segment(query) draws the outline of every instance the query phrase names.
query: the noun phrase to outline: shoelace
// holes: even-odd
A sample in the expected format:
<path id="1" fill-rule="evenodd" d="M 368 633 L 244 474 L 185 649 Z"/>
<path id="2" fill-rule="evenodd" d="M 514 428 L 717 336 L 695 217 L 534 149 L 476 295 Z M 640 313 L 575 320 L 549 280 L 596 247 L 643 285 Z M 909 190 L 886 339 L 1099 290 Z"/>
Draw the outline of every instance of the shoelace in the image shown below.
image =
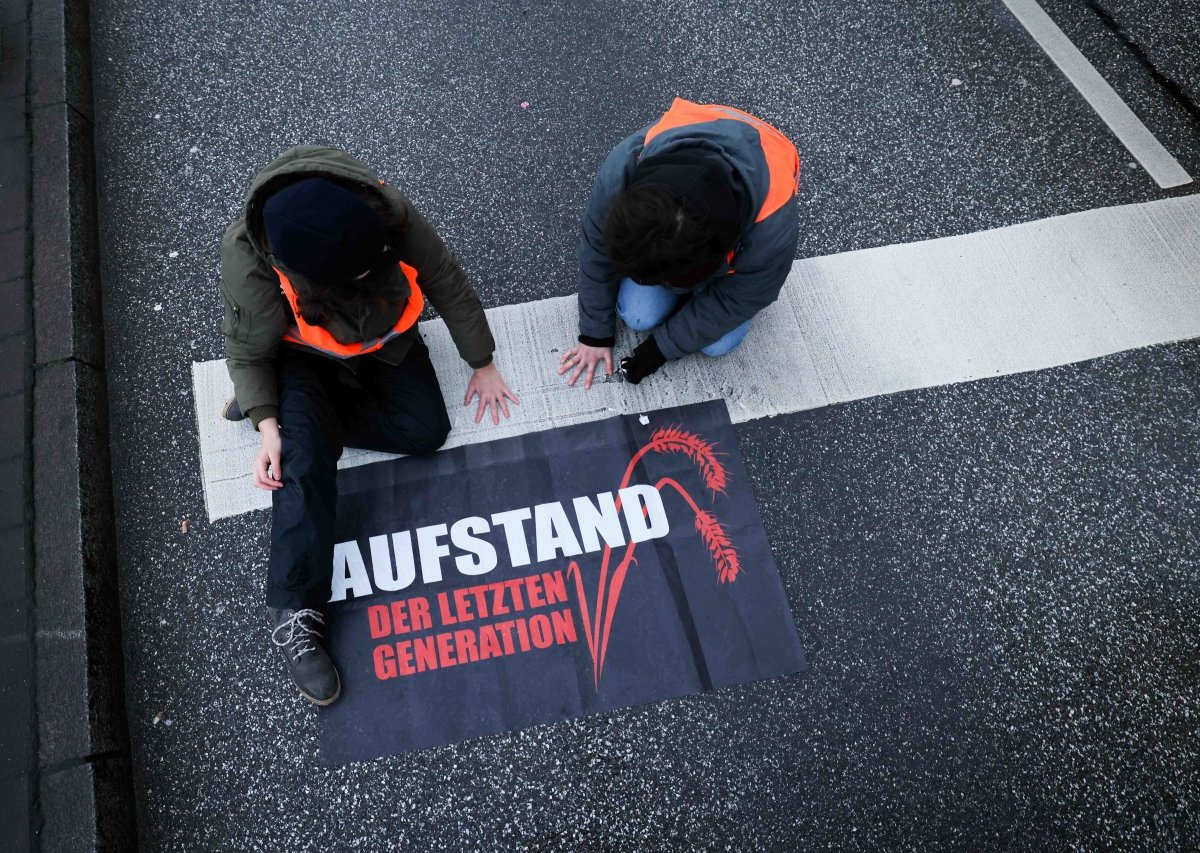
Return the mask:
<path id="1" fill-rule="evenodd" d="M 292 616 L 274 629 L 271 636 L 272 641 L 276 646 L 285 647 L 290 647 L 293 657 L 298 661 L 305 654 L 317 650 L 313 638 L 322 636 L 312 622 L 323 624 L 325 618 L 318 612 L 311 609 L 303 609 L 294 612 Z M 288 629 L 287 636 L 281 640 L 278 635 L 283 629 Z"/>

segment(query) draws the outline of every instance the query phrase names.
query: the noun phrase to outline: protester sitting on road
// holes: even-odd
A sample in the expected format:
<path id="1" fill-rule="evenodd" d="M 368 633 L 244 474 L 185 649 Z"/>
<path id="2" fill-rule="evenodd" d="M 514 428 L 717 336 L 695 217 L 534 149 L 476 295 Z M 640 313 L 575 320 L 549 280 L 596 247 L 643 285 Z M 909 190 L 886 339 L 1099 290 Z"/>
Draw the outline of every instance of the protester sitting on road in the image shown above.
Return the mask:
<path id="1" fill-rule="evenodd" d="M 794 258 L 797 241 L 797 201 L 799 161 L 795 147 L 780 132 L 745 112 L 720 105 L 701 105 L 677 98 L 661 120 L 623 140 L 609 155 L 598 173 L 583 222 L 578 286 L 579 342 L 562 357 L 559 376 L 570 371 L 570 386 L 583 375 L 588 389 L 601 362 L 612 376 L 616 314 L 634 331 L 654 331 L 619 364 L 623 376 L 635 385 L 669 361 L 697 351 L 713 357 L 726 354 L 742 342 L 756 313 L 777 299 Z"/>
<path id="2" fill-rule="evenodd" d="M 488 410 L 494 423 L 509 415 L 507 401 L 517 402 L 493 361 L 494 342 L 482 305 L 451 252 L 406 197 L 349 154 L 333 148 L 302 146 L 288 150 L 258 175 L 247 194 L 244 215 L 229 226 L 222 243 L 222 278 L 227 366 L 236 393 L 223 412 L 230 421 L 248 417 L 263 438 L 253 465 L 255 486 L 272 491 L 273 506 L 266 600 L 270 632 L 300 693 L 319 706 L 333 703 L 342 689 L 336 668 L 319 642 L 323 606 L 330 598 L 336 498 L 336 465 L 344 446 L 407 454 L 434 452 L 444 442 L 451 427 L 435 371 L 416 325 L 426 297 L 441 314 L 461 356 L 473 369 L 463 405 L 477 398 L 476 424 Z"/>

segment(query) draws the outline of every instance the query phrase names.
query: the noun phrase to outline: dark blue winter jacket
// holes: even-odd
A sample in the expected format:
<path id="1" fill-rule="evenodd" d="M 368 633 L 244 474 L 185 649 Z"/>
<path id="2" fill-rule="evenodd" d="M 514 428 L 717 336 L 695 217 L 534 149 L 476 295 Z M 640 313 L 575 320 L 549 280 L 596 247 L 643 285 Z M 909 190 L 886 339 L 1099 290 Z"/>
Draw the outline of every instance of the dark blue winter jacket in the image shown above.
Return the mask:
<path id="1" fill-rule="evenodd" d="M 614 335 L 619 277 L 606 256 L 601 229 L 613 196 L 625 188 L 640 158 L 679 149 L 698 150 L 716 155 L 739 180 L 745 196 L 740 233 L 731 263 L 722 264 L 708 281 L 697 286 L 689 302 L 653 333 L 661 353 L 672 360 L 697 351 L 721 338 L 777 299 L 793 261 L 798 237 L 797 203 L 793 183 L 790 198 L 774 212 L 757 222 L 771 186 L 771 177 L 758 129 L 749 121 L 734 117 L 747 115 L 729 110 L 730 117 L 675 127 L 656 133 L 647 145 L 646 136 L 657 123 L 632 134 L 613 149 L 598 172 L 583 223 L 579 257 L 578 303 L 580 335 L 606 339 Z M 708 108 L 677 99 L 672 108 Z"/>

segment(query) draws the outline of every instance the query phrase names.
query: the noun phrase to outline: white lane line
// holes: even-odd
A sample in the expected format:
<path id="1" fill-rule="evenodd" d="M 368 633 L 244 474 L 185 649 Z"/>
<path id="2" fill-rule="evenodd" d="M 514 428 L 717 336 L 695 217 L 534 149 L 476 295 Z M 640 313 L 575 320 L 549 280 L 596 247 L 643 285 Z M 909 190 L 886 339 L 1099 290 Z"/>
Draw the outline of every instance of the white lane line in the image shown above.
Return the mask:
<path id="1" fill-rule="evenodd" d="M 1161 144 L 1035 0 L 1004 0 L 1005 4 L 1123 144 L 1161 187 L 1168 188 L 1190 183 L 1192 178 L 1181 165 Z"/>
<path id="2" fill-rule="evenodd" d="M 487 313 L 498 343 L 497 361 L 523 402 L 500 428 L 476 424 L 460 400 L 468 377 L 441 320 L 421 325 L 440 375 L 453 425 L 449 447 L 724 396 L 735 423 L 898 391 L 1046 368 L 1151 344 L 1200 337 L 1200 194 L 1136 205 L 1105 208 L 978 233 L 796 261 L 780 299 L 758 316 L 743 346 L 721 359 L 691 357 L 671 364 L 640 386 L 611 383 L 584 390 L 567 388 L 554 373 L 561 349 L 571 344 L 577 331 L 575 297 L 562 297 L 491 309 Z M 231 388 L 222 359 L 192 365 L 207 512 L 212 520 L 269 506 L 269 495 L 252 487 L 248 469 L 258 440 L 250 425 L 225 423 L 218 413 Z M 341 462 L 343 468 L 388 457 L 349 449 Z M 631 337 L 623 330 L 619 349 L 628 352 Z"/>

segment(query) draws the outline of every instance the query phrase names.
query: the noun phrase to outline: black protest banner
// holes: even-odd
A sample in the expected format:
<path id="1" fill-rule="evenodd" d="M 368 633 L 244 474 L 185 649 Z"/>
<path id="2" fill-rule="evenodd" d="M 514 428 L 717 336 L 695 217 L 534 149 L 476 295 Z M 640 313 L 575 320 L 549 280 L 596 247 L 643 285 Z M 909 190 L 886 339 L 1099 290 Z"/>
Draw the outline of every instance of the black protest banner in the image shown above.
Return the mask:
<path id="1" fill-rule="evenodd" d="M 803 653 L 722 401 L 574 426 L 344 470 L 339 475 L 340 492 L 328 646 L 343 675 L 343 697 L 320 714 L 322 758 L 332 764 L 373 758 L 804 670 Z"/>

